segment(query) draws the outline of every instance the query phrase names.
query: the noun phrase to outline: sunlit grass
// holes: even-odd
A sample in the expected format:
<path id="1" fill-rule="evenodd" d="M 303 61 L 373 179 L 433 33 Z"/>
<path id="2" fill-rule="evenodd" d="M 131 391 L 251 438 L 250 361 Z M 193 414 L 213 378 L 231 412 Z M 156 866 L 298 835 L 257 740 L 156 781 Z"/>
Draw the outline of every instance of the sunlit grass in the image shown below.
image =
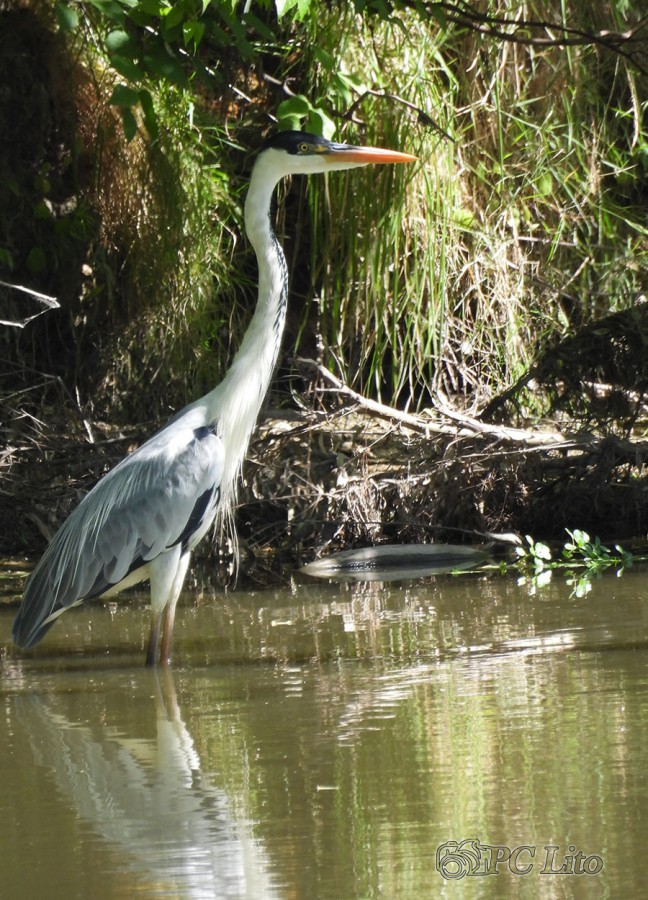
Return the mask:
<path id="1" fill-rule="evenodd" d="M 618 58 L 590 47 L 543 47 L 509 43 L 403 12 L 400 24 L 355 16 L 349 6 L 328 11 L 317 5 L 317 13 L 293 28 L 295 51 L 289 63 L 297 86 L 336 119 L 340 139 L 394 147 L 418 154 L 420 163 L 309 179 L 307 209 L 291 200 L 285 214 L 288 255 L 296 268 L 310 256 L 310 272 L 293 271 L 291 308 L 302 317 L 297 342 L 317 339 L 328 365 L 352 386 L 390 403 L 421 408 L 443 390 L 476 410 L 524 372 L 542 347 L 609 312 L 632 306 L 646 289 L 648 272 L 644 182 L 648 168 L 648 138 L 644 125 L 646 84 Z M 217 125 L 199 125 L 189 95 L 168 85 L 154 95 L 161 133 L 158 144 L 129 148 L 127 164 L 111 167 L 98 189 L 109 245 L 105 247 L 107 265 L 105 358 L 113 361 L 101 387 L 112 403 L 132 412 L 140 401 L 131 383 L 147 376 L 154 403 L 176 407 L 217 382 L 245 327 L 254 269 L 241 252 L 241 185 L 228 177 L 226 132 Z M 597 11 L 594 25 L 586 12 L 565 1 L 562 16 L 573 25 L 623 28 L 622 11 Z M 526 18 L 542 18 L 548 11 L 527 0 L 515 12 Z M 373 90 L 344 122 L 343 117 L 366 88 Z M 543 405 L 528 393 L 526 413 L 540 412 Z M 376 91 L 404 98 L 408 105 L 375 96 Z M 306 251 L 300 242 L 307 233 L 314 237 Z M 439 125 L 431 128 L 412 106 Z M 108 213 L 116 202 L 113 230 Z M 308 215 L 310 228 L 295 218 Z"/>
<path id="2" fill-rule="evenodd" d="M 342 137 L 401 148 L 421 156 L 419 166 L 358 173 L 309 186 L 312 215 L 318 237 L 313 256 L 313 276 L 320 293 L 320 323 L 324 344 L 332 347 L 331 363 L 353 384 L 390 402 L 424 404 L 440 389 L 463 396 L 475 406 L 516 378 L 548 341 L 598 317 L 636 303 L 648 280 L 648 232 L 640 204 L 645 168 L 639 149 L 648 145 L 639 113 L 637 78 L 616 59 L 589 48 L 539 48 L 483 39 L 476 35 L 408 19 L 405 27 L 375 22 L 371 30 L 359 18 L 340 27 L 338 11 L 335 26 L 323 18 L 315 39 L 335 60 L 333 67 L 315 66 L 314 94 L 331 95 L 331 80 L 338 69 L 374 88 L 403 97 L 433 117 L 452 141 L 418 122 L 408 109 L 395 102 L 368 97 L 356 111 L 366 126 L 344 125 Z M 534 4 L 526 3 L 518 13 L 533 19 Z M 564 10 L 574 25 L 577 10 Z"/>

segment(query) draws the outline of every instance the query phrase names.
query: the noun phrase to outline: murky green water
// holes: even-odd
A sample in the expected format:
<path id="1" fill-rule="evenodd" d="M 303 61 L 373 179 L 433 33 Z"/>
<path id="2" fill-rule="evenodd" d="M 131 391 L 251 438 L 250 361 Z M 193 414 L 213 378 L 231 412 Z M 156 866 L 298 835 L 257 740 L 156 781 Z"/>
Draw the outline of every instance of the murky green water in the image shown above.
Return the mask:
<path id="1" fill-rule="evenodd" d="M 637 568 L 618 578 L 602 578 L 583 599 L 571 597 L 561 578 L 538 592 L 509 578 L 443 577 L 429 583 L 359 586 L 296 583 L 285 591 L 203 596 L 180 609 L 176 627 L 176 667 L 168 678 L 141 668 L 149 610 L 133 602 L 66 613 L 34 655 L 22 656 L 8 644 L 13 610 L 0 610 L 0 896 L 10 898 L 236 898 L 609 897 L 644 897 L 648 832 L 648 573 Z"/>

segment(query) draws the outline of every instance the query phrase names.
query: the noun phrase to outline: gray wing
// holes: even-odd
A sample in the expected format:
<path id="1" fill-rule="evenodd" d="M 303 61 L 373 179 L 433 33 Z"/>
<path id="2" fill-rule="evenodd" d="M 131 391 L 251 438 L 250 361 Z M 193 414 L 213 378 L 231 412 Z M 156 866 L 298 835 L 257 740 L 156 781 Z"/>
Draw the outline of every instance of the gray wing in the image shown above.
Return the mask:
<path id="1" fill-rule="evenodd" d="M 124 580 L 129 574 L 178 544 L 190 550 L 197 534 L 204 533 L 214 516 L 218 504 L 224 460 L 224 447 L 213 426 L 192 427 L 181 419 L 173 421 L 107 474 L 90 492 L 62 525 L 27 581 L 23 601 L 13 626 L 13 638 L 19 646 L 28 647 L 38 642 L 52 622 L 44 623 L 53 613 L 104 593 Z"/>

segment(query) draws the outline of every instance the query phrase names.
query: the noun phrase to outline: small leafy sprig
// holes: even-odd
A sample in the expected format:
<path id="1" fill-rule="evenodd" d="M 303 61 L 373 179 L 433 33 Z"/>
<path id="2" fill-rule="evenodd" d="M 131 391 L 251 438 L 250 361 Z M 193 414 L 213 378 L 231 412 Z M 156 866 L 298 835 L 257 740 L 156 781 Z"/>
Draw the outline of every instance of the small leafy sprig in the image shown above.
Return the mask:
<path id="1" fill-rule="evenodd" d="M 597 536 L 592 540 L 587 532 L 580 529 L 566 530 L 569 539 L 563 544 L 560 559 L 554 559 L 551 548 L 546 543 L 534 540 L 530 535 L 525 535 L 525 542 L 516 547 L 517 561 L 514 566 L 521 572 L 524 581 L 530 575 L 534 587 L 541 587 L 551 580 L 552 572 L 559 569 L 568 574 L 567 583 L 572 586 L 574 596 L 582 597 L 591 589 L 591 580 L 604 570 L 616 565 L 618 577 L 633 563 L 633 554 L 616 544 L 611 549 L 604 545 Z"/>
<path id="2" fill-rule="evenodd" d="M 536 573 L 540 573 L 546 568 L 553 565 L 551 549 L 548 545 L 542 542 L 537 542 L 529 535 L 525 535 L 526 547 L 522 544 L 516 546 L 515 551 L 518 558 L 518 567 L 527 567 L 531 565 Z"/>
<path id="3" fill-rule="evenodd" d="M 633 559 L 632 553 L 623 549 L 619 544 L 615 544 L 612 551 L 603 544 L 597 536 L 592 542 L 588 533 L 579 529 L 572 531 L 566 530 L 571 540 L 564 544 L 562 552 L 563 559 L 567 562 L 586 566 L 587 568 L 594 569 L 606 568 L 612 565 L 617 565 L 623 568 L 631 566 Z"/>

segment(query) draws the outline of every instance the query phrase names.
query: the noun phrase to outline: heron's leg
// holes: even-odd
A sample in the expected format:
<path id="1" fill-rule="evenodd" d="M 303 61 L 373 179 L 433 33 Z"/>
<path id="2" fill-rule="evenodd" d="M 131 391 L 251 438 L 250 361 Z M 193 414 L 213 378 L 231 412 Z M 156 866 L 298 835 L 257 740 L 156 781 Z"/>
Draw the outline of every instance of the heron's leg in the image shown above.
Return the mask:
<path id="1" fill-rule="evenodd" d="M 157 659 L 157 650 L 159 637 L 160 625 L 162 617 L 162 611 L 156 613 L 152 611 L 151 623 L 147 648 L 145 665 L 148 667 L 155 666 Z"/>
<path id="2" fill-rule="evenodd" d="M 163 613 L 162 634 L 162 638 L 159 662 L 161 666 L 168 666 L 170 663 L 173 639 L 173 633 L 176 605 L 185 579 L 190 557 L 190 553 L 186 552 L 180 559 L 178 564 L 174 582 Z"/>
<path id="3" fill-rule="evenodd" d="M 175 615 L 175 605 L 169 604 L 165 609 L 163 616 L 162 637 L 159 660 L 160 665 L 166 667 L 170 665 L 173 640 L 173 631 Z"/>
<path id="4" fill-rule="evenodd" d="M 182 551 L 179 544 L 149 562 L 149 571 L 151 594 L 151 625 L 147 649 L 146 666 L 156 665 L 159 636 L 165 610 L 174 590 L 175 580 L 181 565 Z M 183 578 L 186 571 L 186 563 L 183 569 Z"/>

